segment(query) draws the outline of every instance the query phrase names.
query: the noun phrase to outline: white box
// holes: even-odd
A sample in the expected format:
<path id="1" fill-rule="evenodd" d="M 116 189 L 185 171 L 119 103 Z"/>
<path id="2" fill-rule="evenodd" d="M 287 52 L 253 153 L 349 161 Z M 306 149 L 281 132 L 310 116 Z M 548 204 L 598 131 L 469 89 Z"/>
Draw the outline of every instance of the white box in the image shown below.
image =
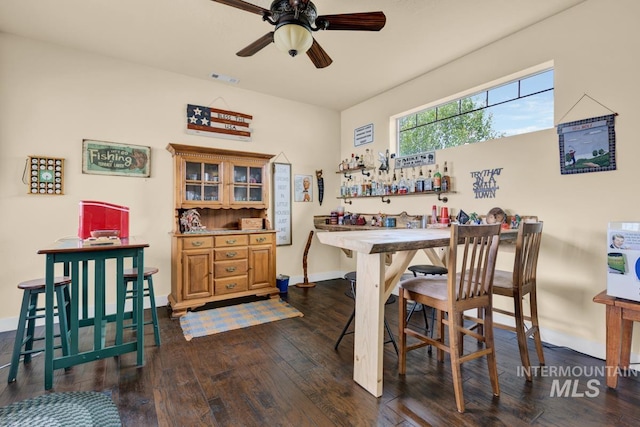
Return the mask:
<path id="1" fill-rule="evenodd" d="M 631 300 L 640 301 L 640 222 L 610 222 L 608 226 L 607 239 L 607 294 L 613 296 Z"/>

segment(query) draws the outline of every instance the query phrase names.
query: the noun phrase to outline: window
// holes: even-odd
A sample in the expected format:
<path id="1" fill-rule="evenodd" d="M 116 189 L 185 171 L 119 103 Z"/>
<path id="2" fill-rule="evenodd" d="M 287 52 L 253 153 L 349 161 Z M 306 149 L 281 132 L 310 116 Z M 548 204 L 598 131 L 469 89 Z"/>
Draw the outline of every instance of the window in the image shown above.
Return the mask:
<path id="1" fill-rule="evenodd" d="M 543 71 L 438 105 L 396 118 L 397 140 L 397 152 L 399 156 L 404 156 L 520 134 L 532 132 L 553 127 L 554 109 L 554 73 L 552 68 Z"/>

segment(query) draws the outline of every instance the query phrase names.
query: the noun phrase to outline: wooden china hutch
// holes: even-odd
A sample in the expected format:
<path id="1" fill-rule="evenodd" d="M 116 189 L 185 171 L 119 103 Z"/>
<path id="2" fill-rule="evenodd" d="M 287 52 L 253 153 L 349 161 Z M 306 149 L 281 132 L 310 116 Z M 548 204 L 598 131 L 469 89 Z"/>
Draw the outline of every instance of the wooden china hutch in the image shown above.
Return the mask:
<path id="1" fill-rule="evenodd" d="M 275 277 L 276 261 L 275 230 L 271 229 L 267 216 L 269 197 L 269 161 L 273 155 L 176 144 L 169 144 L 166 149 L 172 154 L 174 162 L 174 229 L 172 233 L 171 284 L 171 293 L 168 298 L 173 317 L 180 317 L 189 310 L 210 302 L 248 296 L 278 295 Z M 202 227 L 185 226 L 185 217 L 195 213 Z"/>

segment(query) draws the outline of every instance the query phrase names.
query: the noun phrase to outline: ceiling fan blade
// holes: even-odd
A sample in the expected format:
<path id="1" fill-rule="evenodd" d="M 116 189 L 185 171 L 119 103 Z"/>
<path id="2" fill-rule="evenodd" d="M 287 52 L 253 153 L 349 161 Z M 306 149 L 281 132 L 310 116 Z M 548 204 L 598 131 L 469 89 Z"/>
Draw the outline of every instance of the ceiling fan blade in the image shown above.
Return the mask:
<path id="1" fill-rule="evenodd" d="M 273 38 L 274 32 L 269 32 L 263 36 L 241 50 L 235 54 L 238 56 L 245 57 L 253 55 L 268 45 L 273 42 Z"/>
<path id="2" fill-rule="evenodd" d="M 271 13 L 270 11 L 259 6 L 251 4 L 241 0 L 212 0 L 212 1 L 233 7 L 249 12 L 264 16 L 266 12 L 269 16 Z"/>
<path id="3" fill-rule="evenodd" d="M 306 51 L 307 55 L 311 60 L 317 68 L 324 68 L 328 66 L 333 62 L 332 60 L 321 46 L 317 43 L 318 42 L 314 39 L 311 47 Z"/>
<path id="4" fill-rule="evenodd" d="M 326 30 L 345 30 L 368 31 L 380 31 L 385 25 L 386 21 L 386 17 L 383 12 L 366 12 L 364 13 L 341 14 L 331 15 L 326 15 L 318 16 L 316 20 L 316 27 L 323 28 L 327 22 Z"/>

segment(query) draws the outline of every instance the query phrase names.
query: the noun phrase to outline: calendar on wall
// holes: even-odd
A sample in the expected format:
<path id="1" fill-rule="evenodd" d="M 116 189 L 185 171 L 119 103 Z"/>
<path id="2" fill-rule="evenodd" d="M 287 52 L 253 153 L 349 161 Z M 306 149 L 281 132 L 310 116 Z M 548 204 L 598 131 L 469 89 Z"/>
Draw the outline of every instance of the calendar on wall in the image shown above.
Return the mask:
<path id="1" fill-rule="evenodd" d="M 27 161 L 27 167 L 29 171 L 28 177 L 28 194 L 34 194 L 59 195 L 64 195 L 64 159 L 40 156 L 30 156 Z"/>

